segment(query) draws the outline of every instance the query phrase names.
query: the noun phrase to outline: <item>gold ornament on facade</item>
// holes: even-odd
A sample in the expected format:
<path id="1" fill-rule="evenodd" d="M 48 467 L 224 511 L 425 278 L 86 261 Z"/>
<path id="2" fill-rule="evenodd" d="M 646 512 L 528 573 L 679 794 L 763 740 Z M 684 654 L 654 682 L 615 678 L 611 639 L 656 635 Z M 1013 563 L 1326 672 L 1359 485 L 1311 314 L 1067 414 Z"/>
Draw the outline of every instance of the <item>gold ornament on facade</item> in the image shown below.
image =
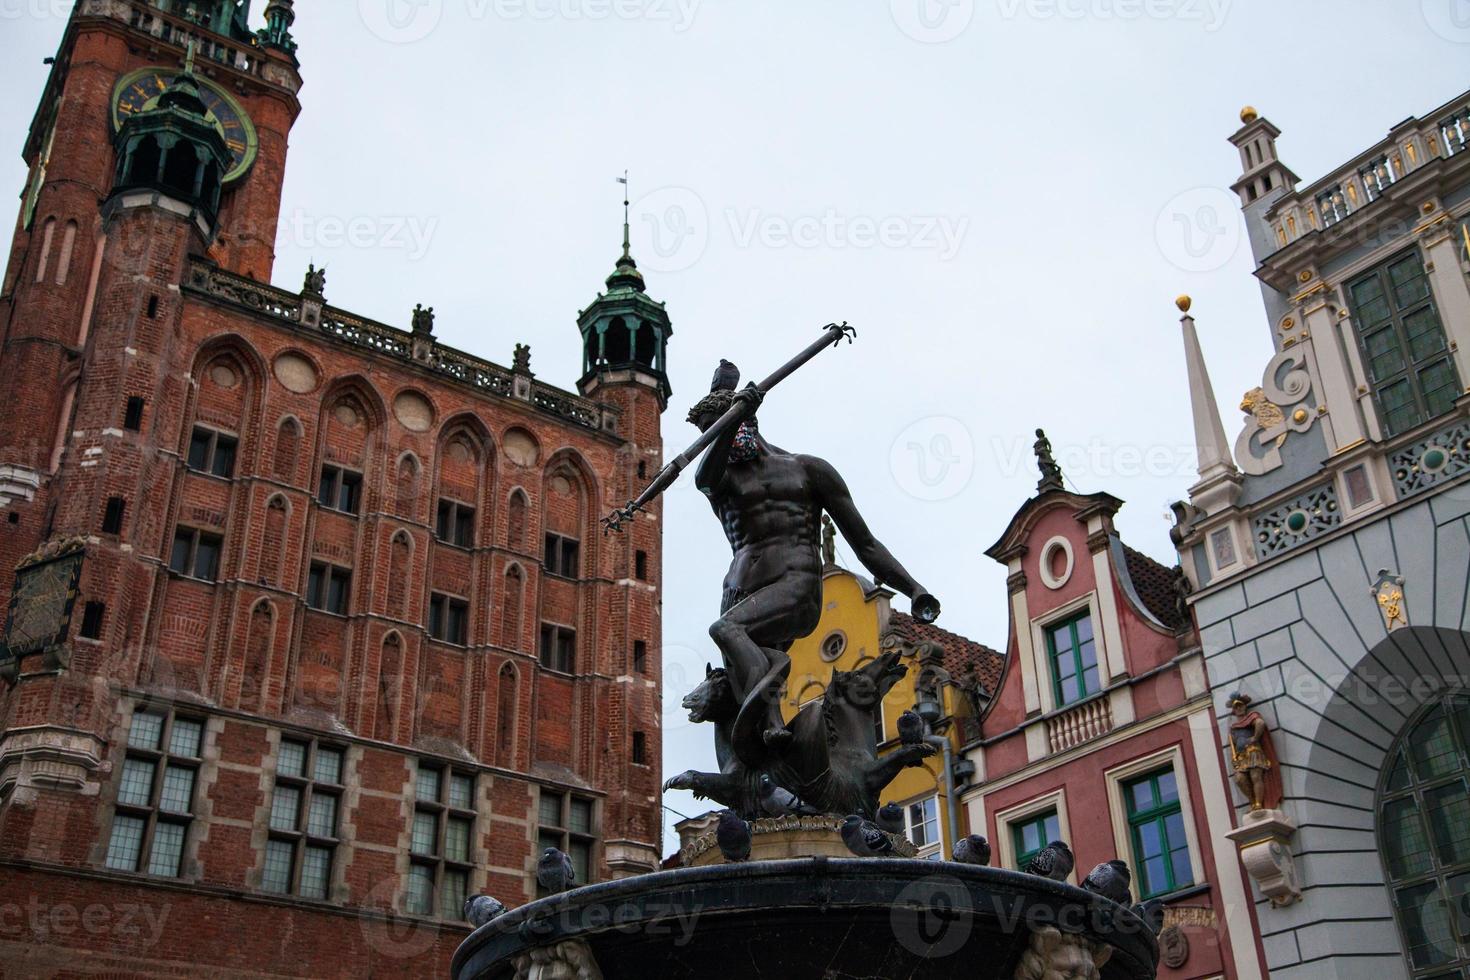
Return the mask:
<path id="1" fill-rule="evenodd" d="M 1262 387 L 1257 387 L 1246 392 L 1240 405 L 1240 409 L 1254 418 L 1260 429 L 1266 431 L 1285 424 L 1285 414 L 1281 408 L 1267 399 Z M 1283 445 L 1289 433 L 1283 431 L 1276 439 L 1275 443 L 1278 448 Z"/>
<path id="2" fill-rule="evenodd" d="M 1296 423 L 1300 424 L 1304 422 L 1309 418 L 1309 414 L 1305 408 L 1298 408 L 1293 414 L 1293 419 Z"/>
<path id="3" fill-rule="evenodd" d="M 1371 590 L 1383 616 L 1385 628 L 1389 632 L 1408 625 L 1405 607 L 1404 578 L 1386 569 L 1379 569 L 1378 580 Z"/>
<path id="4" fill-rule="evenodd" d="M 1192 305 L 1192 300 L 1190 296 L 1186 294 L 1182 294 L 1175 299 L 1175 305 L 1182 313 L 1188 313 Z"/>
<path id="5" fill-rule="evenodd" d="M 1256 120 L 1259 116 L 1258 112 L 1254 107 L 1247 105 L 1241 109 L 1239 115 L 1240 119 L 1243 124 L 1248 124 Z"/>

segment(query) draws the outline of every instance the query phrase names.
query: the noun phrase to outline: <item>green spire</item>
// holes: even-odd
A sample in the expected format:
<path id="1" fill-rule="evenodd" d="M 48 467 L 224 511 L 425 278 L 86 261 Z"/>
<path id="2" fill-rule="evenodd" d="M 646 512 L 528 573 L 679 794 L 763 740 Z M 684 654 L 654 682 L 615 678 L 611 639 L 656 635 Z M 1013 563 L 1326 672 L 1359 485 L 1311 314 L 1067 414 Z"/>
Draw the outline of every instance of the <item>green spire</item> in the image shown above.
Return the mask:
<path id="1" fill-rule="evenodd" d="M 269 0 L 265 10 L 266 27 L 259 32 L 258 37 L 262 45 L 277 48 L 291 54 L 296 51 L 297 45 L 289 30 L 294 21 L 294 12 L 292 0 Z"/>
<path id="2" fill-rule="evenodd" d="M 642 293 L 645 289 L 644 281 L 630 252 L 630 243 L 629 202 L 627 170 L 619 181 L 624 187 L 624 214 L 622 252 L 616 264 L 614 272 L 606 279 L 608 290 L 631 289 Z"/>

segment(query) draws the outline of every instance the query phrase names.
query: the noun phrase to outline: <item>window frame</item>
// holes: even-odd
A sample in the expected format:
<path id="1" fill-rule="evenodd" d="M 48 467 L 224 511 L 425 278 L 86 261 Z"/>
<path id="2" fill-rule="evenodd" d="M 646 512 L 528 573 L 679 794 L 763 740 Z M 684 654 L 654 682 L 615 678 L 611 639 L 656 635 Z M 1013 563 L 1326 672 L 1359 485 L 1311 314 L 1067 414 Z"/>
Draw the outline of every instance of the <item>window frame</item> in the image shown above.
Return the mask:
<path id="1" fill-rule="evenodd" d="M 184 863 L 188 853 L 190 833 L 197 818 L 196 810 L 200 776 L 209 733 L 207 718 L 167 707 L 156 707 L 138 704 L 129 712 L 122 756 L 112 791 L 112 805 L 107 846 L 102 851 L 101 866 L 108 870 L 157 878 L 184 879 Z M 119 816 L 144 821 L 143 835 L 139 838 L 137 857 L 131 869 L 112 864 L 112 846 L 116 838 Z M 151 870 L 157 827 L 161 823 L 182 827 L 176 871 L 172 874 L 163 874 Z M 169 768 L 185 769 L 191 773 L 189 805 L 187 811 L 165 811 L 161 800 Z M 151 765 L 152 775 L 147 803 L 133 803 L 122 800 L 123 781 L 129 759 Z M 172 743 L 175 726 L 178 721 L 190 722 L 199 726 L 198 756 L 174 754 Z M 161 718 L 157 747 L 132 745 L 132 730 L 135 717 L 145 715 Z"/>
<path id="2" fill-rule="evenodd" d="M 309 565 L 307 587 L 303 597 L 306 605 L 312 610 L 338 616 L 349 616 L 351 608 L 353 569 L 322 561 L 311 561 Z M 335 607 L 329 603 L 333 589 L 339 582 L 342 586 L 340 608 Z"/>
<path id="3" fill-rule="evenodd" d="M 1046 831 L 1046 821 L 1051 820 L 1057 821 L 1058 833 L 1056 839 L 1062 839 L 1060 829 L 1060 815 L 1055 808 L 1048 808 L 1035 814 L 1012 821 L 1008 825 L 1014 857 L 1013 862 L 1015 870 L 1022 870 L 1026 864 L 1044 849 L 1052 840 L 1050 833 Z M 1025 829 L 1040 823 L 1042 843 L 1036 848 L 1023 851 Z"/>
<path id="4" fill-rule="evenodd" d="M 362 472 L 333 463 L 322 463 L 315 498 L 319 507 L 339 513 L 358 517 L 361 511 L 364 476 Z M 342 492 L 348 490 L 350 507 L 343 507 Z M 329 485 L 332 492 L 326 492 Z"/>
<path id="5" fill-rule="evenodd" d="M 175 528 L 168 566 L 169 572 L 176 576 L 203 582 L 213 583 L 218 582 L 220 567 L 223 557 L 223 535 L 191 525 L 179 524 Z M 198 555 L 200 543 L 207 538 L 214 543 L 216 550 L 215 566 L 208 578 L 198 574 Z M 181 535 L 188 536 L 190 542 L 187 559 L 183 568 L 176 567 L 175 558 Z"/>
<path id="6" fill-rule="evenodd" d="M 1385 437 L 1392 438 L 1448 414 L 1464 390 L 1443 318 L 1435 298 L 1432 275 L 1425 269 L 1426 259 L 1417 246 L 1410 246 L 1343 282 L 1342 290 L 1352 321 L 1352 331 L 1367 387 Z M 1407 324 L 1410 318 L 1426 313 L 1432 318 L 1440 340 L 1439 348 L 1421 358 L 1415 358 Z M 1385 332 L 1392 335 L 1401 366 L 1381 379 L 1377 377 L 1367 339 Z M 1418 279 L 1423 282 L 1424 296 L 1401 308 L 1390 271 L 1407 262 L 1417 263 Z M 1452 381 L 1450 405 L 1433 410 L 1422 382 L 1422 373 L 1441 365 L 1447 368 Z M 1393 424 L 1383 399 L 1383 392 L 1406 382 L 1414 411 L 1414 420 L 1401 424 Z M 1375 280 L 1382 300 L 1387 305 L 1387 318 L 1368 324 L 1355 292 L 1357 287 Z"/>
<path id="7" fill-rule="evenodd" d="M 633 640 L 630 662 L 631 672 L 644 675 L 648 674 L 647 653 L 647 640 Z"/>
<path id="8" fill-rule="evenodd" d="M 1178 887 L 1176 891 L 1191 892 L 1208 884 L 1192 795 L 1189 785 L 1189 770 L 1183 748 L 1177 743 L 1121 764 L 1105 771 L 1110 816 L 1114 832 L 1114 846 L 1117 854 L 1126 856 L 1134 872 L 1134 894 L 1142 890 L 1143 873 L 1136 857 L 1137 851 L 1128 802 L 1128 786 L 1140 777 L 1169 769 L 1173 770 L 1185 835 L 1192 883 Z M 1159 893 L 1148 897 L 1166 896 L 1170 893 Z"/>
<path id="9" fill-rule="evenodd" d="M 435 537 L 436 541 L 456 548 L 471 549 L 475 547 L 477 513 L 476 508 L 451 497 L 441 496 L 438 500 L 436 508 Z"/>
<path id="10" fill-rule="evenodd" d="M 430 597 L 428 615 L 425 628 L 432 640 L 457 646 L 468 646 L 470 633 L 469 602 L 461 597 L 442 592 L 432 591 Z M 448 625 L 456 611 L 459 615 L 459 630 L 457 635 L 449 635 Z"/>
<path id="11" fill-rule="evenodd" d="M 1059 827 L 1059 838 L 1067 842 L 1072 839 L 1065 787 L 1060 787 L 1055 790 L 1029 799 L 999 811 L 995 815 L 995 838 L 992 842 L 997 852 L 997 866 L 1019 870 L 1022 866 L 1018 859 L 1013 828 L 1024 824 L 1043 814 L 1055 813 Z M 1078 872 L 1075 868 L 1066 880 L 1076 884 Z"/>
<path id="12" fill-rule="evenodd" d="M 576 673 L 578 656 L 577 639 L 577 631 L 574 627 L 542 620 L 538 634 L 538 662 L 542 669 L 569 675 Z M 570 639 L 570 655 L 564 662 L 561 656 L 563 649 L 563 640 Z M 549 630 L 553 642 L 546 643 Z"/>
<path id="13" fill-rule="evenodd" d="M 348 746 L 312 737 L 295 737 L 282 736 L 276 746 L 277 767 L 273 777 L 272 789 L 265 808 L 266 842 L 262 849 L 259 890 L 268 894 L 287 895 L 312 901 L 332 901 L 333 872 L 337 869 L 337 850 L 342 841 L 340 831 L 346 795 L 346 776 L 349 758 Z M 265 887 L 265 869 L 271 841 L 290 844 L 292 855 L 286 890 L 278 891 Z M 302 894 L 301 887 L 306 853 L 311 847 L 329 851 L 324 895 L 320 896 Z M 291 829 L 275 827 L 271 821 L 276 790 L 282 786 L 297 789 L 300 794 L 297 804 L 295 826 Z M 332 834 L 325 836 L 313 833 L 310 821 L 312 799 L 318 796 L 329 796 L 336 800 Z M 281 772 L 278 766 L 282 749 L 287 742 L 304 749 L 302 776 Z M 318 779 L 316 770 L 318 754 L 323 749 L 339 753 L 340 759 L 337 783 Z"/>
<path id="14" fill-rule="evenodd" d="M 543 537 L 542 567 L 546 574 L 559 578 L 576 581 L 581 579 L 580 539 L 575 538 L 552 531 L 545 531 Z"/>
<path id="15" fill-rule="evenodd" d="M 927 860 L 942 860 L 945 842 L 940 801 L 937 792 L 916 799 L 910 800 L 902 804 L 905 837 L 918 848 L 917 858 Z M 912 809 L 916 807 L 924 808 L 928 804 L 933 804 L 933 839 L 920 846 L 915 839 L 913 831 L 915 826 Z M 920 823 L 926 825 L 930 822 L 926 813 Z"/>
<path id="16" fill-rule="evenodd" d="M 1096 620 L 1090 606 L 1043 625 L 1042 631 L 1055 706 L 1059 709 L 1075 706 L 1103 692 L 1106 686 Z M 1070 700 L 1065 699 L 1062 687 L 1062 679 L 1058 666 L 1061 657 L 1056 644 L 1056 633 L 1066 629 L 1070 640 L 1070 650 L 1079 692 L 1077 697 Z M 1091 690 L 1087 687 L 1085 667 L 1077 625 L 1087 619 L 1091 628 L 1091 635 L 1087 641 L 1092 643 L 1093 657 L 1092 667 L 1097 677 L 1097 689 Z"/>
<path id="17" fill-rule="evenodd" d="M 559 788 L 541 787 L 538 791 L 536 810 L 537 845 L 535 853 L 538 858 L 546 846 L 555 846 L 570 856 L 573 852 L 572 844 L 587 845 L 586 880 L 579 875 L 578 886 L 595 883 L 601 839 L 601 814 L 598 799 Z M 572 829 L 571 812 L 574 803 L 584 803 L 588 806 L 589 830 L 585 832 Z M 544 802 L 551 799 L 557 799 L 559 824 L 547 823 L 544 819 L 546 812 Z M 538 882 L 536 888 L 537 898 L 548 894 Z M 551 841 L 551 836 L 556 836 L 558 841 Z"/>
<path id="18" fill-rule="evenodd" d="M 200 424 L 195 424 L 191 430 L 189 449 L 185 456 L 185 465 L 188 471 L 227 480 L 233 480 L 238 461 L 240 439 L 237 434 Z M 228 465 L 225 472 L 218 471 L 221 444 L 228 446 Z M 200 465 L 195 465 L 195 448 L 202 436 L 204 440 L 204 458 Z"/>
<path id="19" fill-rule="evenodd" d="M 1191 887 L 1195 884 L 1192 865 L 1190 869 L 1190 880 L 1186 882 L 1177 881 L 1173 857 L 1175 851 L 1182 847 L 1188 860 L 1188 839 L 1176 843 L 1171 839 L 1168 827 L 1168 817 L 1178 815 L 1182 824 L 1186 819 L 1178 789 L 1179 775 L 1172 767 L 1166 767 L 1129 778 L 1121 782 L 1128 821 L 1131 867 L 1136 870 L 1133 888 L 1141 900 L 1152 899 Z M 1164 887 L 1146 888 L 1145 879 L 1147 872 L 1142 855 L 1143 850 L 1141 833 L 1143 828 L 1151 825 L 1156 827 L 1164 846 Z M 1136 810 L 1133 801 L 1133 789 L 1143 784 L 1150 785 L 1152 795 L 1157 802 L 1150 809 Z M 1173 776 L 1175 784 L 1174 799 L 1166 802 L 1162 800 L 1160 781 L 1165 774 Z"/>
<path id="20" fill-rule="evenodd" d="M 462 921 L 464 900 L 473 894 L 476 844 L 476 820 L 478 812 L 479 781 L 475 772 L 437 761 L 418 760 L 411 791 L 413 795 L 410 815 L 408 855 L 410 870 L 404 881 L 402 908 L 406 913 L 434 918 Z M 413 828 L 419 814 L 431 815 L 436 825 L 432 853 L 414 851 L 412 840 Z M 414 867 L 429 869 L 431 885 L 428 911 L 416 909 L 412 903 L 412 876 Z M 465 859 L 451 858 L 447 852 L 448 829 L 451 821 L 468 823 Z M 455 806 L 451 787 L 456 778 L 470 779 L 470 808 Z M 438 778 L 438 789 L 434 800 L 419 796 L 419 777 L 421 772 L 435 772 Z M 444 889 L 450 873 L 463 876 L 463 889 L 447 910 L 443 904 L 450 896 Z"/>

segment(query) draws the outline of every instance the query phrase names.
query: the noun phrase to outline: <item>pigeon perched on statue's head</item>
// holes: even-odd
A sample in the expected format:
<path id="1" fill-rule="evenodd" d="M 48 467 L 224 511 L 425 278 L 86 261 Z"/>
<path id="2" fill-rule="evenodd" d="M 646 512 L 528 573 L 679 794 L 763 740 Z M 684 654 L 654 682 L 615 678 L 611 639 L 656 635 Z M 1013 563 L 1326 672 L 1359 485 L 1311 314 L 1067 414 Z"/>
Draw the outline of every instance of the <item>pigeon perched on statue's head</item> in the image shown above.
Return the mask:
<path id="1" fill-rule="evenodd" d="M 880 807 L 877 812 L 875 822 L 881 829 L 890 833 L 899 834 L 904 832 L 905 826 L 902 806 L 891 802 Z"/>
<path id="2" fill-rule="evenodd" d="M 744 862 L 750 858 L 752 843 L 751 829 L 747 823 L 731 810 L 725 810 L 720 813 L 715 832 L 717 844 L 726 861 L 735 863 Z"/>
<path id="3" fill-rule="evenodd" d="M 856 814 L 846 817 L 841 828 L 842 839 L 851 852 L 860 857 L 886 856 L 892 853 L 894 849 L 893 841 L 876 825 Z"/>
<path id="4" fill-rule="evenodd" d="M 740 378 L 740 371 L 737 366 L 728 360 L 722 359 L 714 373 L 711 384 L 710 391 L 733 391 L 737 388 Z"/>
<path id="5" fill-rule="evenodd" d="M 1126 863 L 1120 860 L 1116 859 L 1097 865 L 1080 884 L 1082 888 L 1108 899 L 1118 904 L 1127 906 L 1131 901 L 1131 873 Z"/>
<path id="6" fill-rule="evenodd" d="M 959 863 L 988 866 L 991 859 L 991 848 L 986 838 L 979 835 L 971 834 L 957 841 L 953 850 L 953 860 Z"/>
<path id="7" fill-rule="evenodd" d="M 575 869 L 569 856 L 555 847 L 547 847 L 538 862 L 536 876 L 539 884 L 551 894 L 561 893 L 572 887 L 576 880 Z"/>
<path id="8" fill-rule="evenodd" d="M 1064 881 L 1072 871 L 1075 860 L 1067 844 L 1061 841 L 1051 841 L 1035 855 L 1023 870 L 1027 873 L 1057 881 Z"/>
<path id="9" fill-rule="evenodd" d="M 506 911 L 505 905 L 491 896 L 482 894 L 470 897 L 465 903 L 463 909 L 463 916 L 471 925 L 477 928 L 483 925 L 502 914 Z"/>
<path id="10" fill-rule="evenodd" d="M 910 708 L 901 713 L 897 720 L 897 728 L 901 742 L 906 745 L 920 744 L 923 740 L 926 733 L 926 725 L 921 716 Z"/>

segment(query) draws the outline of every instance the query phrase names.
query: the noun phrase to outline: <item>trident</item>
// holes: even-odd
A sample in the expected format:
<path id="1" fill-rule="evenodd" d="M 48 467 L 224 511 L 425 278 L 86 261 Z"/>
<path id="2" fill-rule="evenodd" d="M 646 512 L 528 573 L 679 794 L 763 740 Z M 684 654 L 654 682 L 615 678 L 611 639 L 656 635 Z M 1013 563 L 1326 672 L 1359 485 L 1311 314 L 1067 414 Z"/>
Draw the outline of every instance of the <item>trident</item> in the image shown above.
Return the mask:
<path id="1" fill-rule="evenodd" d="M 605 532 L 622 531 L 624 522 L 629 521 L 651 501 L 677 481 L 680 474 L 714 442 L 719 432 L 743 410 L 743 405 L 734 404 L 727 411 L 682 453 L 661 469 L 648 486 L 638 497 L 602 520 Z M 824 327 L 822 336 L 754 387 L 763 393 L 768 392 L 826 348 L 839 346 L 844 337 L 851 343 L 857 331 L 845 322 L 840 324 L 830 323 Z"/>

